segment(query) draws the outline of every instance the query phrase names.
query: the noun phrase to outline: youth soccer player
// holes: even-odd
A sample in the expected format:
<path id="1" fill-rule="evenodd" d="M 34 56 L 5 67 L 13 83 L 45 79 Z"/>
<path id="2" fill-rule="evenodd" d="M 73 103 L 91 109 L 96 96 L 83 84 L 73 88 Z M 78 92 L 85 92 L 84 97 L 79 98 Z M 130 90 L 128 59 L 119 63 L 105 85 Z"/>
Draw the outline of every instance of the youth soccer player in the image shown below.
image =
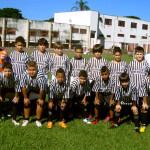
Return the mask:
<path id="1" fill-rule="evenodd" d="M 122 73 L 119 78 L 120 80 L 120 86 L 118 87 L 116 92 L 115 93 L 116 106 L 115 107 L 115 122 L 114 126 L 109 127 L 112 128 L 110 129 L 117 128 L 118 126 L 118 120 L 121 115 L 120 116 L 121 111 L 122 113 L 125 112 L 130 112 L 130 110 L 132 111 L 134 116 L 135 130 L 138 134 L 139 132 L 139 116 L 137 104 L 138 102 L 138 91 L 135 84 L 134 83 L 130 81 L 129 75 L 126 73 Z"/>
<path id="2" fill-rule="evenodd" d="M 52 78 L 53 80 L 56 76 L 56 71 L 60 68 L 62 68 L 65 72 L 67 80 L 68 79 L 70 75 L 70 61 L 68 56 L 63 53 L 63 44 L 60 42 L 56 42 L 54 45 L 54 49 L 55 53 L 56 54 L 52 55 L 51 60 L 51 70 Z"/>
<path id="3" fill-rule="evenodd" d="M 27 71 L 25 71 L 22 77 L 21 84 L 22 91 L 24 98 L 24 114 L 25 120 L 23 122 L 22 126 L 26 126 L 28 124 L 29 120 L 30 112 L 31 108 L 31 104 L 33 101 L 37 101 L 36 116 L 37 117 L 36 124 L 38 127 L 42 126 L 41 121 L 40 122 L 42 115 L 43 109 L 45 98 L 45 97 L 46 79 L 43 73 L 37 71 L 37 65 L 35 61 L 30 61 L 28 64 Z"/>
<path id="4" fill-rule="evenodd" d="M 1 117 L 3 105 L 3 103 L 5 99 L 6 98 L 10 99 L 9 100 L 12 104 L 12 108 L 13 116 L 12 123 L 16 125 L 19 125 L 19 122 L 16 121 L 17 111 L 17 107 L 19 100 L 19 94 L 17 93 L 21 92 L 20 83 L 18 78 L 12 71 L 12 65 L 8 62 L 6 62 L 3 64 L 2 73 L 0 73 L 0 117 Z"/>
<path id="5" fill-rule="evenodd" d="M 4 50 L 0 48 L 0 72 L 2 72 L 2 67 L 5 61 L 5 59 L 6 61 L 8 57 L 7 54 L 6 50 Z"/>
<path id="6" fill-rule="evenodd" d="M 74 57 L 70 60 L 71 66 L 71 81 L 72 83 L 74 79 L 78 78 L 79 74 L 79 73 L 81 70 L 85 70 L 87 64 L 87 60 L 86 59 L 82 57 L 83 52 L 83 48 L 80 46 L 76 46 L 75 49 L 75 57 Z"/>
<path id="7" fill-rule="evenodd" d="M 59 68 L 56 72 L 56 78 L 53 79 L 50 84 L 50 98 L 48 104 L 48 121 L 47 128 L 52 128 L 53 124 L 53 120 L 54 120 L 56 113 L 59 118 L 60 121 L 59 124 L 62 128 L 67 128 L 67 125 L 65 124 L 66 118 L 67 103 L 69 99 L 69 88 L 68 83 L 65 77 L 65 71 L 61 68 Z"/>
<path id="8" fill-rule="evenodd" d="M 88 124 L 91 124 L 90 120 L 88 118 L 88 101 L 90 100 L 89 98 L 91 90 L 89 80 L 87 79 L 88 75 L 86 71 L 85 70 L 81 70 L 79 73 L 79 77 L 72 82 L 70 86 L 70 92 L 72 100 L 72 104 L 74 112 L 75 113 L 77 114 L 80 110 L 82 110 L 82 114 L 84 119 L 82 120 Z"/>
<path id="9" fill-rule="evenodd" d="M 98 123 L 99 119 L 99 112 L 102 108 L 102 107 L 104 104 L 105 101 L 109 109 L 110 115 L 110 124 L 113 125 L 113 115 L 111 114 L 114 108 L 114 99 L 113 101 L 115 90 L 115 78 L 112 76 L 110 79 L 110 74 L 109 69 L 105 66 L 104 65 L 101 69 L 101 76 L 95 81 L 92 91 L 95 92 L 95 102 L 94 100 L 95 107 L 94 112 L 95 110 L 95 118 L 92 122 L 92 124 L 94 124 Z M 106 120 L 105 118 L 104 120 Z"/>

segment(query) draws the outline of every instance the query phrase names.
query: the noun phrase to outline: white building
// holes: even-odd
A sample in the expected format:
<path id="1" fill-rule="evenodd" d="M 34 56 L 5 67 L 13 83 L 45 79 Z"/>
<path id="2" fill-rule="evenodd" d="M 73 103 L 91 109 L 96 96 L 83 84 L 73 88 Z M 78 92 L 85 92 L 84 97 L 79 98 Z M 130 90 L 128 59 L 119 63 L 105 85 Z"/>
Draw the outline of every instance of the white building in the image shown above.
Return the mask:
<path id="1" fill-rule="evenodd" d="M 114 46 L 118 46 L 123 49 L 132 50 L 134 50 L 135 47 L 139 45 L 144 47 L 144 49 L 150 51 L 150 46 L 149 42 L 150 38 L 150 22 L 142 20 L 129 18 L 125 17 L 114 16 L 99 14 L 99 12 L 93 11 L 76 11 L 74 12 L 69 12 L 55 13 L 54 16 L 54 22 L 59 23 L 63 23 L 88 26 L 90 27 L 90 47 L 92 48 L 94 44 L 100 43 L 100 44 L 104 45 L 105 50 L 106 49 L 110 49 Z"/>

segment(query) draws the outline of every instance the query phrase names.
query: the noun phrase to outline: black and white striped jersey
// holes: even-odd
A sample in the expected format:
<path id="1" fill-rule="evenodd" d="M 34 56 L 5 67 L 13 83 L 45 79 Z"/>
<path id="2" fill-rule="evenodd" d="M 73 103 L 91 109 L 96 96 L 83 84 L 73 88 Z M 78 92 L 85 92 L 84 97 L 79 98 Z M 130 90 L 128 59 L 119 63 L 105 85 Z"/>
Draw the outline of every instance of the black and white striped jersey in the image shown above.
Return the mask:
<path id="1" fill-rule="evenodd" d="M 43 53 L 45 54 L 39 54 L 38 51 L 39 50 L 32 52 L 32 55 L 31 53 L 30 59 L 31 61 L 35 61 L 36 62 L 38 66 L 38 70 L 44 73 L 44 74 L 48 74 L 49 70 L 50 70 L 50 66 L 51 54 L 48 52 Z"/>
<path id="2" fill-rule="evenodd" d="M 130 77 L 130 81 L 132 81 L 136 86 L 139 91 L 139 97 L 143 97 L 144 96 L 144 92 L 142 87 L 142 83 L 143 77 L 144 79 L 147 75 L 148 77 L 148 72 L 150 68 L 149 67 L 148 63 L 144 61 L 143 62 L 139 62 L 135 60 L 133 60 L 128 66 L 129 75 Z"/>
<path id="3" fill-rule="evenodd" d="M 77 97 L 84 96 L 90 96 L 91 90 L 89 80 L 88 78 L 85 83 L 82 85 L 80 84 L 79 77 L 77 78 L 71 83 L 70 88 L 70 92 L 71 98 L 75 96 Z"/>
<path id="4" fill-rule="evenodd" d="M 116 91 L 115 94 L 115 99 L 116 101 L 120 101 L 121 103 L 119 104 L 124 105 L 132 105 L 132 102 L 135 101 L 138 103 L 139 97 L 138 91 L 135 84 L 131 82 L 129 82 L 129 84 L 127 88 L 123 88 L 122 85 L 118 86 Z"/>
<path id="5" fill-rule="evenodd" d="M 47 81 L 43 73 L 41 72 L 37 72 L 36 76 L 32 78 L 28 73 L 28 71 L 26 70 L 23 75 L 21 81 L 21 88 L 26 88 L 27 90 L 27 92 L 31 90 L 32 91 L 41 91 L 39 90 L 43 91 L 44 90 L 45 92 L 46 88 L 46 84 L 47 85 L 46 81 Z"/>
<path id="6" fill-rule="evenodd" d="M 150 96 L 150 81 L 149 77 L 145 77 L 142 82 L 142 86 L 145 90 L 145 96 Z"/>
<path id="7" fill-rule="evenodd" d="M 50 91 L 49 95 L 50 93 L 50 98 L 53 99 L 64 99 L 62 98 L 67 99 L 71 98 L 68 96 L 70 96 L 69 93 L 69 87 L 68 82 L 65 78 L 62 84 L 60 85 L 55 77 L 50 83 L 50 89 L 49 93 Z"/>
<path id="8" fill-rule="evenodd" d="M 79 73 L 81 70 L 85 70 L 86 69 L 87 61 L 85 58 L 81 58 L 79 59 L 75 57 L 74 57 L 70 60 L 71 66 L 71 76 L 76 77 L 80 76 L 79 75 Z"/>
<path id="9" fill-rule="evenodd" d="M 124 61 L 122 61 L 118 63 L 114 63 L 113 59 L 109 64 L 108 62 L 108 67 L 110 71 L 110 75 L 112 76 L 112 74 L 115 78 L 116 83 L 115 81 L 115 87 L 119 86 L 120 84 L 119 76 L 123 73 L 127 72 L 128 68 L 128 64 Z"/>
<path id="10" fill-rule="evenodd" d="M 67 79 L 70 74 L 70 71 L 71 67 L 69 57 L 67 55 L 63 54 L 61 55 L 63 56 L 58 56 L 58 57 L 54 54 L 53 56 L 52 54 L 51 61 L 51 71 L 52 75 L 56 76 L 56 71 L 60 68 L 64 69 L 64 70 L 66 74 Z"/>
<path id="11" fill-rule="evenodd" d="M 24 50 L 22 53 L 18 53 L 15 51 L 13 52 L 11 52 L 9 56 L 10 62 L 12 65 L 13 72 L 18 75 L 18 76 L 20 80 L 23 73 L 24 73 L 27 68 L 27 65 L 29 61 L 29 56 Z"/>
<path id="12" fill-rule="evenodd" d="M 93 57 L 89 59 L 88 62 L 87 66 L 86 67 L 86 71 L 88 72 L 88 76 L 89 80 L 93 80 L 91 79 L 94 78 L 98 76 L 100 76 L 100 71 L 103 65 L 104 66 L 108 66 L 108 63 L 106 59 L 102 57 L 103 58 L 97 59 L 94 57 Z"/>
<path id="13" fill-rule="evenodd" d="M 97 92 L 105 96 L 110 95 L 113 93 L 115 93 L 116 88 L 115 85 L 115 77 L 113 76 L 109 77 L 107 81 L 104 81 L 101 76 L 96 80 L 95 81 L 95 82 L 93 86 L 92 91 Z"/>
<path id="14" fill-rule="evenodd" d="M 17 74 L 16 76 L 15 73 L 12 73 L 9 79 L 6 79 L 3 72 L 1 73 L 0 74 L 0 87 L 1 91 L 3 89 L 14 89 L 16 93 L 17 92 L 21 92 L 20 81 Z"/>

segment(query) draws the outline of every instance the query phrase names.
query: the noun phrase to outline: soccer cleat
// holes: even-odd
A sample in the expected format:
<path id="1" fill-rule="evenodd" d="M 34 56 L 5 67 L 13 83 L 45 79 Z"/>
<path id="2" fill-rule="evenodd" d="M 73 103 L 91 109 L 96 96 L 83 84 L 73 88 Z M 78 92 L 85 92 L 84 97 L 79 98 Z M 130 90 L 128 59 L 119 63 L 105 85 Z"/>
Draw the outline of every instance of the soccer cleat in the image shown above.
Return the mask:
<path id="1" fill-rule="evenodd" d="M 119 125 L 115 124 L 108 129 L 115 129 L 119 127 L 117 126 Z"/>
<path id="2" fill-rule="evenodd" d="M 140 133 L 141 133 L 145 132 L 146 128 L 146 126 L 142 126 L 141 128 L 140 126 Z"/>
<path id="3" fill-rule="evenodd" d="M 110 120 L 110 117 L 108 116 L 102 121 L 107 122 Z"/>
<path id="4" fill-rule="evenodd" d="M 92 124 L 95 124 L 99 122 L 99 120 L 98 119 L 94 119 L 92 122 Z"/>
<path id="5" fill-rule="evenodd" d="M 41 121 L 37 120 L 36 119 L 36 123 L 37 127 L 41 127 L 42 125 Z"/>
<path id="6" fill-rule="evenodd" d="M 26 127 L 29 121 L 28 120 L 24 120 L 22 126 L 24 127 L 25 125 Z"/>
<path id="7" fill-rule="evenodd" d="M 88 123 L 86 124 L 91 124 L 91 121 L 87 118 L 86 118 L 82 120 L 84 121 L 82 122 Z"/>
<path id="8" fill-rule="evenodd" d="M 63 128 L 67 128 L 67 126 L 64 122 L 64 121 L 60 122 L 59 121 L 59 125 Z"/>
<path id="9" fill-rule="evenodd" d="M 47 125 L 47 128 L 52 128 L 53 124 L 53 122 L 49 121 Z"/>
<path id="10" fill-rule="evenodd" d="M 12 119 L 12 122 L 13 124 L 18 126 L 19 125 L 21 124 L 15 120 Z"/>
<path id="11" fill-rule="evenodd" d="M 114 121 L 110 121 L 110 125 L 113 126 L 114 126 Z"/>

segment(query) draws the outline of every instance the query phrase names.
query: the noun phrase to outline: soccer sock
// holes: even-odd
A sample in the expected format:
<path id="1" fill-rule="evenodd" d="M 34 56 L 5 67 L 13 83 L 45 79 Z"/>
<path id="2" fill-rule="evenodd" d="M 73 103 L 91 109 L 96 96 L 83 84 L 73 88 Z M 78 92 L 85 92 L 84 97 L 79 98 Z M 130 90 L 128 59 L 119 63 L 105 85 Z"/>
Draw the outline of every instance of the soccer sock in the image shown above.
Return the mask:
<path id="1" fill-rule="evenodd" d="M 0 118 L 2 115 L 2 108 L 3 102 L 0 101 Z"/>
<path id="2" fill-rule="evenodd" d="M 142 126 L 146 126 L 147 114 L 148 113 L 142 113 L 141 116 L 141 120 Z"/>
<path id="3" fill-rule="evenodd" d="M 54 120 L 54 116 L 53 109 L 52 109 L 48 111 L 48 121 L 53 121 Z"/>
<path id="4" fill-rule="evenodd" d="M 115 124 L 118 125 L 118 121 L 120 116 L 120 112 L 115 112 Z"/>
<path id="5" fill-rule="evenodd" d="M 134 115 L 134 117 L 135 129 L 139 128 L 139 115 Z"/>
<path id="6" fill-rule="evenodd" d="M 88 114 L 87 107 L 84 105 L 83 104 L 82 109 L 83 118 L 88 118 Z"/>
<path id="7" fill-rule="evenodd" d="M 15 119 L 16 121 L 17 111 L 17 103 L 12 103 L 12 107 L 13 117 L 12 115 L 14 121 Z"/>
<path id="8" fill-rule="evenodd" d="M 65 118 L 66 113 L 65 108 L 60 108 L 60 122 L 64 120 Z"/>

